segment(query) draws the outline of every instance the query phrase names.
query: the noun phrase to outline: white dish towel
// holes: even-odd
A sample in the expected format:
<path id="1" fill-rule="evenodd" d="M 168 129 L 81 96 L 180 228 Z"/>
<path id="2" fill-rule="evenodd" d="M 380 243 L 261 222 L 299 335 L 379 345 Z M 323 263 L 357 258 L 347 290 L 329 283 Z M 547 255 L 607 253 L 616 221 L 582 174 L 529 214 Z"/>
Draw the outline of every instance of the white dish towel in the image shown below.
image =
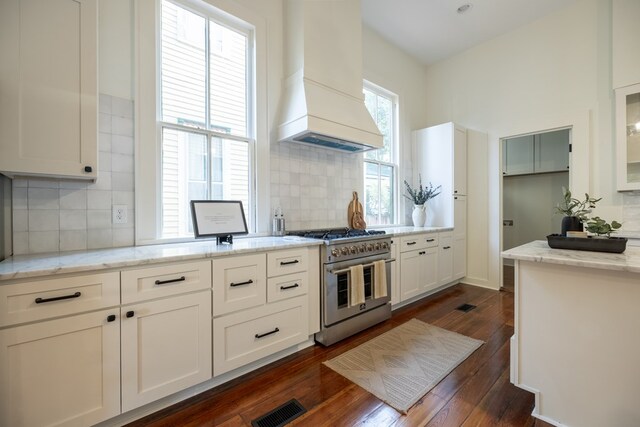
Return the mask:
<path id="1" fill-rule="evenodd" d="M 375 298 L 381 298 L 387 296 L 387 289 L 386 260 L 379 260 L 374 262 L 374 292 Z"/>
<path id="2" fill-rule="evenodd" d="M 350 306 L 354 306 L 359 305 L 365 302 L 364 277 L 363 265 L 356 265 L 351 267 L 350 268 Z"/>

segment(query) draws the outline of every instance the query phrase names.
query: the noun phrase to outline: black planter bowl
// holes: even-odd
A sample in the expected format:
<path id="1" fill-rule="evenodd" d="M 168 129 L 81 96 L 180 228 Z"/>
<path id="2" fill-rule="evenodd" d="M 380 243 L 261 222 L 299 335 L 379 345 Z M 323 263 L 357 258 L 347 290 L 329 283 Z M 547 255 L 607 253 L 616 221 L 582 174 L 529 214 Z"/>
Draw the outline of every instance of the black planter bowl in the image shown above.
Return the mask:
<path id="1" fill-rule="evenodd" d="M 552 248 L 559 249 L 564 249 L 588 251 L 615 253 L 623 253 L 626 248 L 627 238 L 618 237 L 600 238 L 586 237 L 588 238 L 567 237 L 557 234 L 552 234 L 547 236 L 548 245 Z"/>

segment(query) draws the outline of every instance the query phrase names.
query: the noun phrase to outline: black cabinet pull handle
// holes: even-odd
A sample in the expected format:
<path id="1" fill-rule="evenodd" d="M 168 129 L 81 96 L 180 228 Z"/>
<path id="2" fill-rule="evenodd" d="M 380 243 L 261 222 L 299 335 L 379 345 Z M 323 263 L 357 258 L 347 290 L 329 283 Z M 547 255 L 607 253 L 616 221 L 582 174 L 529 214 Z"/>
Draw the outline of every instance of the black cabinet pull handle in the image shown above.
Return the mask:
<path id="1" fill-rule="evenodd" d="M 254 281 L 250 279 L 250 280 L 244 282 L 234 283 L 230 283 L 230 286 L 233 287 L 245 285 L 252 284 L 253 282 Z"/>
<path id="2" fill-rule="evenodd" d="M 43 298 L 39 297 L 35 299 L 35 303 L 38 304 L 56 301 L 70 299 L 77 298 L 81 296 L 81 292 L 75 292 L 74 294 L 56 297 L 48 298 Z"/>
<path id="3" fill-rule="evenodd" d="M 454 190 L 454 194 L 458 193 L 458 190 Z"/>
<path id="4" fill-rule="evenodd" d="M 84 172 L 89 173 L 93 172 L 92 171 L 92 167 L 90 166 L 85 166 L 84 168 Z"/>
<path id="5" fill-rule="evenodd" d="M 296 264 L 300 262 L 300 261 L 296 259 L 296 260 L 291 261 L 281 262 L 280 263 L 281 266 L 286 265 Z"/>
<path id="6" fill-rule="evenodd" d="M 181 276 L 180 278 L 173 279 L 161 281 L 162 280 L 157 280 L 155 281 L 155 285 L 162 285 L 167 284 L 184 281 L 186 280 L 186 277 L 185 276 Z"/>
<path id="7" fill-rule="evenodd" d="M 279 332 L 279 328 L 277 326 L 275 329 L 269 332 L 261 334 L 255 334 L 255 338 L 262 338 L 275 333 Z"/>
<path id="8" fill-rule="evenodd" d="M 107 322 L 112 322 L 116 320 L 116 316 L 112 314 L 107 317 Z"/>
<path id="9" fill-rule="evenodd" d="M 133 311 L 129 311 L 126 313 L 126 317 L 128 318 L 132 318 L 135 314 L 135 312 Z"/>
<path id="10" fill-rule="evenodd" d="M 407 246 L 414 245 L 418 242 L 412 241 L 414 242 L 409 242 L 408 241 Z"/>
<path id="11" fill-rule="evenodd" d="M 457 200 L 458 198 L 459 197 L 455 196 L 454 199 Z"/>
<path id="12" fill-rule="evenodd" d="M 444 246 L 443 249 L 449 249 L 452 247 L 448 246 Z"/>
<path id="13" fill-rule="evenodd" d="M 295 288 L 299 287 L 299 284 L 297 283 L 293 284 L 295 285 L 285 286 L 281 286 L 280 289 L 282 290 L 286 290 Z"/>
<path id="14" fill-rule="evenodd" d="M 421 251 L 420 253 L 419 251 L 419 255 L 423 255 L 427 253 L 425 251 Z"/>
<path id="15" fill-rule="evenodd" d="M 431 242 L 435 241 L 435 239 L 427 239 L 426 242 Z"/>

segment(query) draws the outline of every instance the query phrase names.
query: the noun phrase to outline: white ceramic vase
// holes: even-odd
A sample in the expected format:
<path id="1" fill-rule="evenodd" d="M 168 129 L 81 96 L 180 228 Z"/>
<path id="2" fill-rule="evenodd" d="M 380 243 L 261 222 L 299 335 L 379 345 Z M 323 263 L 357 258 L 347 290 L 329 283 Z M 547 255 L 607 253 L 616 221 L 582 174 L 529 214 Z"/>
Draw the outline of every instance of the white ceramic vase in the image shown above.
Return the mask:
<path id="1" fill-rule="evenodd" d="M 426 206 L 423 204 L 419 205 L 414 205 L 414 208 L 412 214 L 412 219 L 414 227 L 424 227 L 426 220 Z"/>

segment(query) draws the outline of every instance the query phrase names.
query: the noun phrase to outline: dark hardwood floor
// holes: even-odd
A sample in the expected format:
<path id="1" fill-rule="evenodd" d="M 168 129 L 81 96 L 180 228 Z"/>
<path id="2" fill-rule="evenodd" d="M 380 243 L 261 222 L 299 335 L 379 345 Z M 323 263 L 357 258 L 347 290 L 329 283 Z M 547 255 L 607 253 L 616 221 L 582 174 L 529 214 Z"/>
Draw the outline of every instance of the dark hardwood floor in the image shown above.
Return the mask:
<path id="1" fill-rule="evenodd" d="M 361 333 L 327 348 L 317 345 L 135 422 L 130 426 L 250 426 L 252 420 L 294 397 L 309 411 L 290 425 L 314 426 L 550 426 L 531 417 L 533 406 L 533 395 L 514 386 L 509 381 L 509 339 L 513 333 L 513 294 L 464 285 L 456 285 L 416 303 L 395 311 L 392 318 Z M 404 415 L 382 402 L 374 396 L 321 363 L 407 321 L 416 318 L 437 326 L 485 341 L 483 345 L 438 384 Z M 476 309 L 466 313 L 454 309 L 465 302 L 476 305 Z"/>

